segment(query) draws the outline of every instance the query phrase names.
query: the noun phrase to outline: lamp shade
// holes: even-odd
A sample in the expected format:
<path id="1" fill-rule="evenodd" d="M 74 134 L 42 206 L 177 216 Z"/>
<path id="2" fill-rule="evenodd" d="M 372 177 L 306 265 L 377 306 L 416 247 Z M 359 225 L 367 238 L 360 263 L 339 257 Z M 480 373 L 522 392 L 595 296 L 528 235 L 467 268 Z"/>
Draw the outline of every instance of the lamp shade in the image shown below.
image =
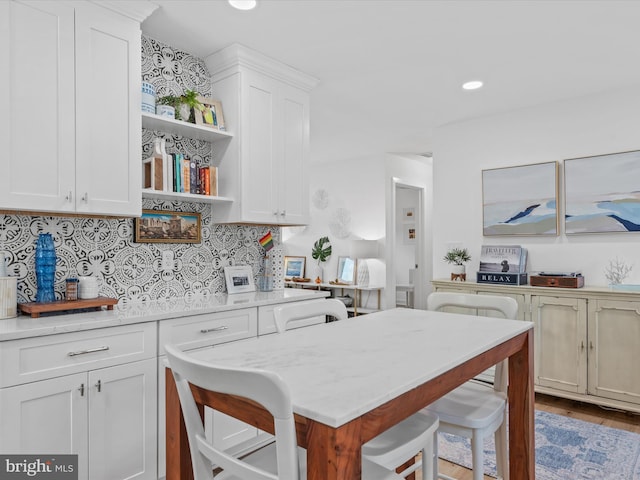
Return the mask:
<path id="1" fill-rule="evenodd" d="M 378 258 L 378 242 L 375 240 L 371 240 L 359 239 L 351 241 L 350 252 L 350 257 L 355 259 Z"/>

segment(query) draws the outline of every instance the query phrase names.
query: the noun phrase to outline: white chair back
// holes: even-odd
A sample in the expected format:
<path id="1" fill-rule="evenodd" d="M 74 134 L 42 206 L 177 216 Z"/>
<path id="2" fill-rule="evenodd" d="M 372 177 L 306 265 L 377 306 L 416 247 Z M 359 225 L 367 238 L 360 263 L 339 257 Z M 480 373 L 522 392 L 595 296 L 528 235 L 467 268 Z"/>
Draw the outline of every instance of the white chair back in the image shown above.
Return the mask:
<path id="1" fill-rule="evenodd" d="M 345 304 L 336 299 L 325 299 L 327 300 L 309 303 L 284 305 L 274 308 L 274 314 L 277 332 L 281 333 L 286 330 L 289 323 L 322 315 L 329 315 L 341 320 L 345 320 L 349 317 Z"/>
<path id="2" fill-rule="evenodd" d="M 213 480 L 212 465 L 220 466 L 226 474 L 231 474 L 246 480 L 300 480 L 298 453 L 294 420 L 288 387 L 277 374 L 256 369 L 230 368 L 214 365 L 194 358 L 182 352 L 172 345 L 165 345 L 169 365 L 176 383 L 187 431 L 195 480 Z M 216 392 L 240 396 L 257 402 L 269 411 L 274 418 L 278 476 L 249 464 L 215 447 L 206 440 L 204 426 L 190 388 L 190 384 Z"/>
<path id="3" fill-rule="evenodd" d="M 485 310 L 496 311 L 503 315 L 505 319 L 516 320 L 518 313 L 518 305 L 515 299 L 510 297 L 493 295 L 483 295 L 449 292 L 434 292 L 429 295 L 427 299 L 427 310 L 440 311 L 446 307 L 458 307 L 476 310 Z M 506 393 L 508 380 L 507 375 L 507 361 L 506 360 L 497 364 L 495 368 L 494 390 Z"/>

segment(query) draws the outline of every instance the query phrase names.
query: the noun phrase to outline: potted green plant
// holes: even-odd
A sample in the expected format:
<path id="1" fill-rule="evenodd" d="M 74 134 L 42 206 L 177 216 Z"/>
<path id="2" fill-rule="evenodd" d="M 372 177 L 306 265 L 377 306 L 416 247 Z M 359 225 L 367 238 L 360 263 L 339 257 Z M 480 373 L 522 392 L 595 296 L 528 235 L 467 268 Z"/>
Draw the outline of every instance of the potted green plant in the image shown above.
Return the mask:
<path id="1" fill-rule="evenodd" d="M 453 265 L 452 267 L 451 276 L 452 280 L 458 279 L 462 280 L 466 280 L 466 276 L 465 263 L 469 262 L 471 258 L 466 248 L 453 248 L 448 251 L 444 257 L 444 260 L 448 263 Z"/>
<path id="2" fill-rule="evenodd" d="M 173 107 L 175 111 L 175 118 L 186 122 L 195 123 L 194 109 L 202 110 L 203 106 L 198 99 L 198 93 L 192 90 L 186 90 L 184 94 L 179 96 L 171 95 L 164 96 L 156 100 L 156 103 L 162 105 L 168 105 Z"/>
<path id="3" fill-rule="evenodd" d="M 330 256 L 332 252 L 332 248 L 328 237 L 324 236 L 317 240 L 314 245 L 312 249 L 312 258 L 317 261 L 317 274 L 315 279 L 316 283 L 321 283 L 323 275 L 322 267 L 321 263 L 325 262 Z"/>

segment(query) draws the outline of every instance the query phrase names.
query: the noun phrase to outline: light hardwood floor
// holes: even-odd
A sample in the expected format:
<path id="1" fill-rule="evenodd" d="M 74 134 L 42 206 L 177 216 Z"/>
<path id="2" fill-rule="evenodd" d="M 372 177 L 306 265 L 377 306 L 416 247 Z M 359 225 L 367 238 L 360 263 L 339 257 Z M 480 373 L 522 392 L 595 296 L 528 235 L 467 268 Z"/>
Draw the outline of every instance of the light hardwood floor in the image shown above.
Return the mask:
<path id="1" fill-rule="evenodd" d="M 559 398 L 540 394 L 536 394 L 536 409 L 548 412 L 571 417 L 585 421 L 600 424 L 604 426 L 640 433 L 640 415 L 610 410 L 606 410 L 594 405 Z M 439 466 L 440 472 L 460 480 L 472 480 L 472 471 L 452 463 L 440 459 Z M 485 480 L 495 480 L 493 477 L 485 476 Z M 421 478 L 419 473 L 415 478 Z"/>

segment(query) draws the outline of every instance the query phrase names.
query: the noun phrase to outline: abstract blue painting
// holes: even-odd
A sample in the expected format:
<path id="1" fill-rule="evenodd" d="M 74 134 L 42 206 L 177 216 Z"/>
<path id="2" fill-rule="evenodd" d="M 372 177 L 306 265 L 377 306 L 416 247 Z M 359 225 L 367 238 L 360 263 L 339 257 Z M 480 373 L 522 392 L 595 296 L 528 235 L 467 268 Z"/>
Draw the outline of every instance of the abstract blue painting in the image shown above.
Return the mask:
<path id="1" fill-rule="evenodd" d="M 565 160 L 564 165 L 565 189 L 565 234 L 624 232 L 640 232 L 640 151 L 627 152 Z"/>
<path id="2" fill-rule="evenodd" d="M 557 174 L 558 166 L 557 161 L 537 164 L 482 170 L 483 194 L 483 236 L 516 235 L 558 235 L 557 196 Z"/>

